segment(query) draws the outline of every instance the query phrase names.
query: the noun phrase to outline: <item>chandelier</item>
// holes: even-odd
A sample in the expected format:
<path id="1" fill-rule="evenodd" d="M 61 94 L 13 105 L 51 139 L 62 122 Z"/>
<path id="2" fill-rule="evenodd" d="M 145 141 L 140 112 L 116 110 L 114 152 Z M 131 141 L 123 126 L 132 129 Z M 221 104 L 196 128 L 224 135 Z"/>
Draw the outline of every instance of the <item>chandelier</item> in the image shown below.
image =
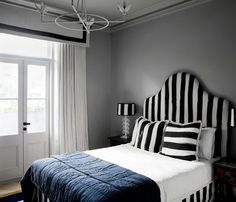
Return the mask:
<path id="1" fill-rule="evenodd" d="M 65 13 L 56 15 L 56 17 L 54 13 L 55 18 L 53 22 L 58 26 L 65 29 L 75 31 L 82 31 L 86 30 L 88 34 L 92 31 L 97 31 L 102 30 L 106 28 L 111 24 L 120 23 L 124 23 L 127 12 L 131 9 L 131 5 L 127 5 L 124 1 L 122 5 L 117 5 L 117 7 L 122 16 L 122 20 L 115 21 L 109 20 L 106 18 L 102 16 L 96 14 L 88 13 L 86 7 L 86 1 L 84 0 L 71 0 L 71 4 L 72 12 Z M 41 22 L 48 23 L 53 21 L 51 21 L 45 20 L 45 17 L 51 15 L 51 13 L 47 11 L 47 7 L 45 3 L 43 2 L 39 3 L 35 1 L 37 0 L 32 0 L 35 6 L 35 9 L 40 13 L 41 17 Z"/>

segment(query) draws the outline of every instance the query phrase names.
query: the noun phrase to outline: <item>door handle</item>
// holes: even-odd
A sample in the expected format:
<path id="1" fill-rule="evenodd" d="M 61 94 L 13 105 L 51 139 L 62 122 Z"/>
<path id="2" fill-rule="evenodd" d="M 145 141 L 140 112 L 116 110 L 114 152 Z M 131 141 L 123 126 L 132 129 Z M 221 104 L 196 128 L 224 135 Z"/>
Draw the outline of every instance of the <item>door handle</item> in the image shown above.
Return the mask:
<path id="1" fill-rule="evenodd" d="M 29 125 L 30 125 L 30 123 L 24 122 L 23 123 L 24 126 Z"/>

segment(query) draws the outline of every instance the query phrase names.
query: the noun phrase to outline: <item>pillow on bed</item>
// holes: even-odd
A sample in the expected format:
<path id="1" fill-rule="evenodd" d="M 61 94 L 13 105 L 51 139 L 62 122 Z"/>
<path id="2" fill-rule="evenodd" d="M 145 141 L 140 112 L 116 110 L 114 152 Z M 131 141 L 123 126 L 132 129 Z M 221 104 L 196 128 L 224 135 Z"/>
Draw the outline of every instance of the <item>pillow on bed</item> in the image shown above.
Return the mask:
<path id="1" fill-rule="evenodd" d="M 133 146 L 135 143 L 138 131 L 139 122 L 143 119 L 145 118 L 141 117 L 138 117 L 140 118 L 136 119 L 133 131 L 132 136 L 132 138 L 130 144 Z"/>
<path id="2" fill-rule="evenodd" d="M 199 151 L 198 156 L 201 158 L 208 159 L 206 160 L 211 160 L 213 159 L 215 143 L 215 136 L 216 128 L 212 128 L 206 127 L 208 128 L 202 128 L 201 130 L 199 142 Z"/>
<path id="3" fill-rule="evenodd" d="M 163 133 L 166 123 L 166 121 L 161 121 L 153 122 L 149 120 L 142 117 L 141 117 L 137 120 L 136 124 L 137 124 L 136 132 L 136 136 L 134 146 L 135 147 L 146 150 L 152 152 L 158 153 L 160 149 L 160 146 L 162 141 Z"/>
<path id="4" fill-rule="evenodd" d="M 201 129 L 201 121 L 198 121 L 194 122 L 185 124 L 181 124 L 173 122 L 169 122 L 166 127 L 165 130 L 164 135 L 163 142 L 160 154 L 162 154 L 170 157 L 191 161 L 198 160 L 198 149 L 199 137 Z"/>

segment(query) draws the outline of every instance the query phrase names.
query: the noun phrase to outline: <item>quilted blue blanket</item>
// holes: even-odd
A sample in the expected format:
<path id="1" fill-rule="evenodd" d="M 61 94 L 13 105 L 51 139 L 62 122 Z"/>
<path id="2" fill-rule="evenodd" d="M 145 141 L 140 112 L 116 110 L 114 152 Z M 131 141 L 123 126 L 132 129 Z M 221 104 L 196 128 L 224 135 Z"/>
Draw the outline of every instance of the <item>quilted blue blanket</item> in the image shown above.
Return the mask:
<path id="1" fill-rule="evenodd" d="M 160 202 L 160 191 L 158 185 L 152 180 L 142 175 L 136 173 L 132 171 L 108 162 L 107 162 L 83 152 L 76 152 L 74 153 L 69 153 L 35 161 L 26 173 L 21 182 L 22 189 L 26 202 L 30 201 L 38 201 L 35 195 L 35 188 L 39 189 L 51 202 L 129 202 L 144 202 Z"/>

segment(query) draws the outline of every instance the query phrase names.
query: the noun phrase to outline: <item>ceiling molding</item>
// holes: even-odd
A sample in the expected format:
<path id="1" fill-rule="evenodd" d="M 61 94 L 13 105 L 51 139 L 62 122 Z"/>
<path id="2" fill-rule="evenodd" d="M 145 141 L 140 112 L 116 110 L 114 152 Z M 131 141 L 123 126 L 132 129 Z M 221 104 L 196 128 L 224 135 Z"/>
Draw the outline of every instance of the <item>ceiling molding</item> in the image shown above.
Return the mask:
<path id="1" fill-rule="evenodd" d="M 131 6 L 131 10 L 127 13 L 125 17 L 127 21 L 134 19 L 147 14 L 150 13 L 157 12 L 155 11 L 160 10 L 172 6 L 170 5 L 174 5 L 182 3 L 188 1 L 192 1 L 190 0 L 156 0 L 156 2 L 148 6 L 135 10 L 135 9 L 136 8 L 132 8 L 132 3 Z M 114 19 L 112 20 L 118 21 L 123 19 L 122 16 L 117 17 L 119 18 Z M 135 7 L 135 5 L 133 6 Z"/>
<path id="2" fill-rule="evenodd" d="M 185 0 L 187 1 L 180 2 L 170 6 L 162 8 L 163 9 L 156 10 L 143 15 L 126 21 L 126 22 L 121 24 L 115 25 L 109 28 L 109 29 L 111 33 L 131 27 L 139 24 L 153 20 L 170 14 L 181 11 L 185 9 L 209 2 L 213 0 Z"/>

